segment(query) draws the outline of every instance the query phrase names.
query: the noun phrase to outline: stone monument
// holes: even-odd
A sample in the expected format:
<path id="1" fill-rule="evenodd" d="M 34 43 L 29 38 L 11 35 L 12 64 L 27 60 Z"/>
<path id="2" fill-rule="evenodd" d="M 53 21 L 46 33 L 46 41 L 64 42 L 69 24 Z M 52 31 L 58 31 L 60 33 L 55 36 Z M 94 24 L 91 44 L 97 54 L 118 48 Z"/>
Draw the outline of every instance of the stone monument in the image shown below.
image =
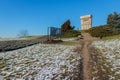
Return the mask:
<path id="1" fill-rule="evenodd" d="M 92 27 L 92 15 L 84 15 L 86 16 L 82 16 L 80 17 L 81 21 L 82 30 L 86 30 Z"/>

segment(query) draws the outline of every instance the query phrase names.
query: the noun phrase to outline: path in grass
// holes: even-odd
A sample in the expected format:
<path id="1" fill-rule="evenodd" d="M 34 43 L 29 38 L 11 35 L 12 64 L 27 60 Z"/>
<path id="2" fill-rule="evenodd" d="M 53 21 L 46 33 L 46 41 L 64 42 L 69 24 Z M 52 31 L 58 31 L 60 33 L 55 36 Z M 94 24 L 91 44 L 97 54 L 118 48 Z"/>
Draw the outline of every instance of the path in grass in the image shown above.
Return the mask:
<path id="1" fill-rule="evenodd" d="M 83 43 L 82 54 L 81 53 L 83 60 L 83 80 L 91 80 L 90 73 L 89 75 L 90 71 L 90 53 L 88 49 L 89 44 L 94 41 L 99 39 L 91 37 L 88 33 L 83 33 L 84 39 L 80 40 L 80 44 L 82 42 Z"/>

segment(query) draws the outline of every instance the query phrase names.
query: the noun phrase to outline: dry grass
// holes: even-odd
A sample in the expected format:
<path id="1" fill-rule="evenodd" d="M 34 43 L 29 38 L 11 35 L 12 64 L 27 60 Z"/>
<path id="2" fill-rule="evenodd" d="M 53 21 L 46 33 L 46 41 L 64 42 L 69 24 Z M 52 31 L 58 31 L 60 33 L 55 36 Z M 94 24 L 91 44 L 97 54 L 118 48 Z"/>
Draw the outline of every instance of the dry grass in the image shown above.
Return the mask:
<path id="1" fill-rule="evenodd" d="M 9 80 L 13 78 L 18 78 L 22 80 L 22 79 L 29 80 L 27 79 L 32 80 L 30 76 L 35 79 L 38 80 L 42 80 L 47 78 L 48 79 L 47 77 L 49 77 L 49 80 L 80 80 L 80 75 L 81 71 L 79 71 L 81 58 L 80 56 L 81 55 L 76 52 L 73 50 L 77 47 L 75 46 L 68 46 L 53 44 L 38 44 L 36 45 L 35 45 L 21 49 L 4 53 L 1 53 L 0 58 L 1 56 L 0 71 L 0 77 L 4 78 L 2 79 L 0 78 L 2 80 L 7 79 L 5 80 Z M 5 67 L 4 65 L 5 63 Z"/>
<path id="2" fill-rule="evenodd" d="M 118 35 L 116 35 L 107 37 L 103 37 L 102 41 L 103 40 L 107 40 L 116 39 L 120 39 L 120 34 Z"/>
<path id="3" fill-rule="evenodd" d="M 78 41 L 65 41 L 60 44 L 63 45 L 73 46 L 78 44 Z"/>
<path id="4" fill-rule="evenodd" d="M 112 77 L 109 75 L 115 76 L 115 79 L 111 79 L 114 80 L 119 80 L 120 76 L 120 75 L 114 73 L 117 71 L 113 71 L 111 70 L 112 66 L 111 62 L 108 62 L 107 58 L 102 55 L 99 50 L 94 48 L 95 47 L 91 47 L 90 49 L 91 55 L 91 64 L 90 62 L 91 66 L 91 76 L 93 80 L 108 80 Z"/>

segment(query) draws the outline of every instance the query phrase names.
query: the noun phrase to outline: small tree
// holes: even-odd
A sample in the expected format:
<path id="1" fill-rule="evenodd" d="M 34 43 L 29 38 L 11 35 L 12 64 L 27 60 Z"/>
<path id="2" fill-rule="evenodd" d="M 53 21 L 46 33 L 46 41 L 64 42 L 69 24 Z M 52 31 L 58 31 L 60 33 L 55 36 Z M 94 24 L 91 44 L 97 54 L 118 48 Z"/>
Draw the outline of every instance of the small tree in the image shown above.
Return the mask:
<path id="1" fill-rule="evenodd" d="M 68 20 L 62 24 L 61 28 L 62 32 L 65 32 L 69 30 L 73 30 L 75 27 L 74 25 L 72 28 L 70 20 Z"/>
<path id="2" fill-rule="evenodd" d="M 115 29 L 120 28 L 120 14 L 119 14 L 116 12 L 112 13 L 114 14 L 109 14 L 107 20 L 107 24 L 108 24 L 110 28 Z"/>
<path id="3" fill-rule="evenodd" d="M 29 35 L 28 31 L 26 30 L 21 30 L 18 35 L 20 37 L 24 37 Z"/>
<path id="4" fill-rule="evenodd" d="M 61 27 L 61 31 L 62 35 L 60 36 L 65 37 L 76 37 L 80 34 L 82 34 L 76 30 L 74 30 L 75 26 L 71 26 L 71 24 L 70 20 L 67 20 L 67 21 L 63 23 Z"/>

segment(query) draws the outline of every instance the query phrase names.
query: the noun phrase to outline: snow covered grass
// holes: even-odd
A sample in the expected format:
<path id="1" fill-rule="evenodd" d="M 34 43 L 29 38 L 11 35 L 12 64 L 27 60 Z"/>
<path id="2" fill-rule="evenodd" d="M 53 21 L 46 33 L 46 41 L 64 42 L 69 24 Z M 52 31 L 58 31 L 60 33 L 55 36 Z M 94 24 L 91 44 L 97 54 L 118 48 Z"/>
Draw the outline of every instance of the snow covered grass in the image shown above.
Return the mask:
<path id="1" fill-rule="evenodd" d="M 94 50 L 92 52 L 91 57 L 93 61 L 92 62 L 92 69 L 93 67 L 92 72 L 93 76 L 93 80 L 120 80 L 120 40 L 118 39 L 113 39 L 111 40 L 101 41 L 97 41 L 92 43 L 92 47 L 94 47 Z"/>
<path id="2" fill-rule="evenodd" d="M 77 41 L 77 37 L 73 38 L 63 38 L 60 40 L 65 41 Z"/>
<path id="3" fill-rule="evenodd" d="M 0 80 L 5 79 L 18 80 L 77 80 L 80 75 L 79 66 L 80 68 L 80 62 L 81 58 L 79 53 L 75 51 L 75 46 L 56 45 L 42 44 L 38 44 L 36 45 L 35 45 L 25 48 L 13 51 L 5 52 L 4 53 L 0 53 Z"/>

